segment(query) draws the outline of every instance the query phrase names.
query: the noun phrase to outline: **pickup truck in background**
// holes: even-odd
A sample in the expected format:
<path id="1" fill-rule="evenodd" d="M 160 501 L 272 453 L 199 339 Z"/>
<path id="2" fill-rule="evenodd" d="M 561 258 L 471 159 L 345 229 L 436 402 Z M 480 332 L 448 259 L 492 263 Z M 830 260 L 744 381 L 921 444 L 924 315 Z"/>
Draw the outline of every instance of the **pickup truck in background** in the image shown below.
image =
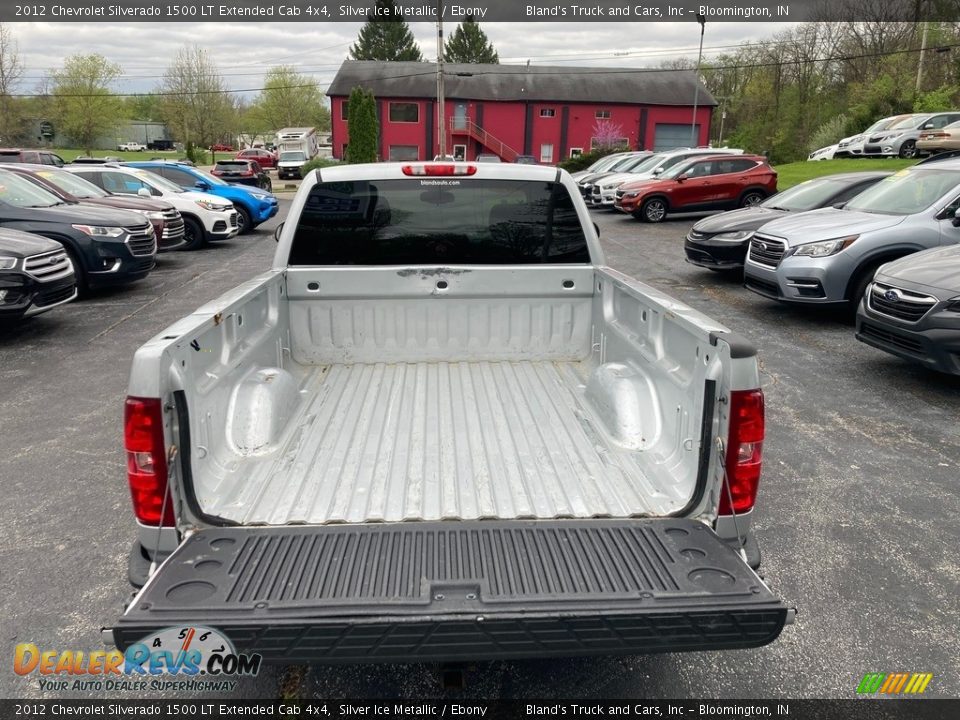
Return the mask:
<path id="1" fill-rule="evenodd" d="M 149 148 L 148 146 L 137 142 L 128 142 L 126 143 L 122 143 L 117 146 L 117 151 L 126 151 L 141 152 Z"/>
<path id="2" fill-rule="evenodd" d="M 170 326 L 136 351 L 123 421 L 129 481 L 138 531 L 129 562 L 130 580 L 140 588 L 108 635 L 121 650 L 163 628 L 186 623 L 217 627 L 242 651 L 276 662 L 417 662 L 745 648 L 771 643 L 794 615 L 754 571 L 760 555 L 750 525 L 761 469 L 765 409 L 754 348 L 723 326 L 661 292 L 607 267 L 589 213 L 568 173 L 534 165 L 420 162 L 345 166 L 307 173 L 279 235 L 273 267 Z"/>

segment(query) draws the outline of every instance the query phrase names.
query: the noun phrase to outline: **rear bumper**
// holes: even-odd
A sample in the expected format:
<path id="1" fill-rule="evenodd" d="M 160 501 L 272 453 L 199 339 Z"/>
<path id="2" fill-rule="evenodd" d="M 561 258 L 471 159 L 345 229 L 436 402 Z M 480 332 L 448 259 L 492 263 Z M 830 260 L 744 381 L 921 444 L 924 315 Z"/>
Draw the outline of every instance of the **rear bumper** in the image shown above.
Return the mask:
<path id="1" fill-rule="evenodd" d="M 789 612 L 728 544 L 700 522 L 676 519 L 644 520 L 530 521 L 472 521 L 307 527 L 238 527 L 204 530 L 190 536 L 148 582 L 113 628 L 114 641 L 123 650 L 151 633 L 172 625 L 192 623 L 215 627 L 232 640 L 238 652 L 261 653 L 268 662 L 301 663 L 418 662 L 711 650 L 756 647 L 774 641 L 789 620 Z"/>

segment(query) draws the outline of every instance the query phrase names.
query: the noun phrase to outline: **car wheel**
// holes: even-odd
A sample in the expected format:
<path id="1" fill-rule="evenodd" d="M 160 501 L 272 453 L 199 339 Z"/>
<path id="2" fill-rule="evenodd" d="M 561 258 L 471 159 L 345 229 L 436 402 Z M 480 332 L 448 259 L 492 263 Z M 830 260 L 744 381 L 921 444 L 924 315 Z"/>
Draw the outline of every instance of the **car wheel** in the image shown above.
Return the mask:
<path id="1" fill-rule="evenodd" d="M 89 284 L 86 271 L 80 262 L 76 253 L 69 247 L 62 242 L 63 246 L 73 266 L 76 282 L 78 298 L 83 298 L 88 296 L 90 291 Z"/>
<path id="2" fill-rule="evenodd" d="M 909 140 L 904 142 L 900 149 L 899 154 L 900 158 L 908 159 L 916 157 L 918 153 L 916 146 L 916 141 L 912 140 Z"/>
<path id="3" fill-rule="evenodd" d="M 869 285 L 872 281 L 880 264 L 874 264 L 863 269 L 856 277 L 854 281 L 851 285 L 851 291 L 848 298 L 848 302 L 850 311 L 855 313 Z"/>
<path id="4" fill-rule="evenodd" d="M 656 223 L 662 222 L 665 218 L 667 213 L 667 204 L 662 198 L 651 198 L 644 202 L 640 214 L 640 219 L 645 222 Z"/>
<path id="5" fill-rule="evenodd" d="M 764 193 L 757 191 L 747 191 L 741 198 L 740 203 L 740 207 L 751 207 L 757 205 L 765 199 Z"/>
<path id="6" fill-rule="evenodd" d="M 238 205 L 236 208 L 238 215 L 238 227 L 239 229 L 238 234 L 245 234 L 251 232 L 253 229 L 253 223 L 249 211 Z"/>
<path id="7" fill-rule="evenodd" d="M 184 235 L 185 243 L 181 249 L 186 250 L 194 250 L 202 247 L 205 243 L 205 233 L 202 224 L 195 218 L 183 216 L 184 226 Z"/>

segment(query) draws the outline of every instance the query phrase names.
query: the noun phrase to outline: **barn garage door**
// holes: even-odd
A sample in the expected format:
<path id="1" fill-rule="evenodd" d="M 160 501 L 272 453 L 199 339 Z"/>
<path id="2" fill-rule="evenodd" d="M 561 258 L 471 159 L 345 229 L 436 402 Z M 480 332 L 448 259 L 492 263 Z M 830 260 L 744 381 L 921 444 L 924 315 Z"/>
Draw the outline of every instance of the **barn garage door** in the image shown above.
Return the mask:
<path id="1" fill-rule="evenodd" d="M 654 148 L 655 151 L 663 151 L 678 148 L 691 147 L 691 126 L 688 124 L 672 124 L 658 123 L 655 125 Z M 700 129 L 699 123 L 696 127 L 696 137 L 699 137 Z"/>

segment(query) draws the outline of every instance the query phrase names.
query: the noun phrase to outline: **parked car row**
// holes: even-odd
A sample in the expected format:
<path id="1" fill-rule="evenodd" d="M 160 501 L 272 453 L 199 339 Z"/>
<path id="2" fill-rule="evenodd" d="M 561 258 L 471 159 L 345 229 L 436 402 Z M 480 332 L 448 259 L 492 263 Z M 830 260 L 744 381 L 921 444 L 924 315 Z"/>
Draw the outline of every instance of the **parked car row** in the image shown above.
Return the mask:
<path id="1" fill-rule="evenodd" d="M 891 172 L 844 173 L 806 181 L 755 206 L 702 219 L 689 230 L 684 245 L 688 262 L 711 270 L 743 272 L 744 287 L 762 296 L 785 303 L 845 307 L 857 313 L 856 338 L 880 349 L 946 373 L 960 374 L 960 159 L 947 158 Z"/>
<path id="2" fill-rule="evenodd" d="M 208 242 L 228 239 L 248 231 L 276 214 L 279 206 L 276 197 L 259 189 L 231 184 L 182 163 L 163 161 L 128 163 L 79 163 L 57 167 L 51 164 L 15 162 L 13 158 L 35 157 L 23 151 L 0 153 L 5 159 L 0 166 L 0 319 L 27 317 L 44 312 L 97 288 L 126 284 L 143 278 L 154 268 L 158 252 L 195 249 Z"/>
<path id="3" fill-rule="evenodd" d="M 590 208 L 612 208 L 645 222 L 661 222 L 671 213 L 736 208 L 756 205 L 777 191 L 777 173 L 763 156 L 745 154 L 740 149 L 725 149 L 698 148 L 656 153 L 640 152 L 619 155 L 606 163 L 595 163 L 594 171 L 579 175 L 578 183 L 584 198 Z"/>
<path id="4" fill-rule="evenodd" d="M 812 161 L 846 157 L 889 157 L 912 158 L 946 149 L 960 149 L 960 140 L 951 142 L 955 136 L 946 129 L 958 130 L 957 135 L 960 139 L 960 111 L 902 114 L 881 118 L 861 133 L 840 140 L 835 144 L 809 153 L 808 160 Z"/>

